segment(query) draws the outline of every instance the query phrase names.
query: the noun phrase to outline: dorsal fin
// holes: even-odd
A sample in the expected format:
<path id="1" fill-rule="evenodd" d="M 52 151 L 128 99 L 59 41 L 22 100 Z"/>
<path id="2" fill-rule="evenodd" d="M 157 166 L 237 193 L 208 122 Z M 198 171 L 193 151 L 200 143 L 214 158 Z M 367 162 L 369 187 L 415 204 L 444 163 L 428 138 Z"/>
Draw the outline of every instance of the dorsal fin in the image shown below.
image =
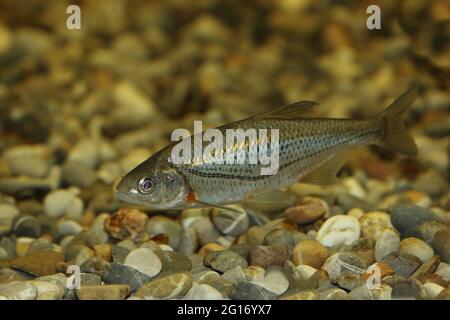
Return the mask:
<path id="1" fill-rule="evenodd" d="M 339 171 L 344 165 L 348 161 L 348 156 L 346 152 L 341 153 L 336 155 L 331 158 L 317 168 L 312 171 L 304 177 L 300 179 L 300 183 L 305 183 L 323 185 L 335 184 L 338 180 L 336 176 Z"/>
<path id="2" fill-rule="evenodd" d="M 301 101 L 293 103 L 281 107 L 271 111 L 260 114 L 258 117 L 269 118 L 297 118 L 302 117 L 306 115 L 311 114 L 315 107 L 318 103 L 311 101 Z"/>

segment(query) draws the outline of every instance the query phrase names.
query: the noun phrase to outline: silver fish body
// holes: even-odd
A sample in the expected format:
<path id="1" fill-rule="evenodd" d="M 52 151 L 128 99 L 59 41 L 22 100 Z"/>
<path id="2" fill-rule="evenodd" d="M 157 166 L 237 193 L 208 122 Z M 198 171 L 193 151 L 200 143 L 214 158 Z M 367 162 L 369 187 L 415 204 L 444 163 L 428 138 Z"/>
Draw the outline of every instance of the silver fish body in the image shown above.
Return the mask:
<path id="1" fill-rule="evenodd" d="M 244 150 L 245 162 L 232 164 L 206 163 L 194 157 L 193 162 L 176 164 L 170 160 L 173 149 L 182 141 L 170 144 L 132 170 L 122 179 L 117 188 L 118 199 L 147 206 L 157 209 L 181 209 L 189 207 L 214 206 L 239 202 L 252 196 L 285 187 L 299 181 L 322 184 L 331 183 L 335 180 L 337 172 L 345 162 L 344 152 L 360 145 L 375 144 L 383 145 L 406 155 L 413 155 L 418 152 L 414 141 L 404 128 L 403 119 L 404 112 L 417 96 L 417 88 L 411 88 L 392 103 L 389 107 L 376 117 L 360 120 L 344 119 L 312 118 L 306 117 L 316 103 L 312 102 L 302 102 L 286 106 L 274 111 L 258 115 L 217 128 L 224 134 L 230 129 L 268 129 L 277 129 L 279 134 L 278 171 L 273 175 L 261 175 L 261 164 L 248 161 L 255 149 L 251 148 L 254 144 L 259 148 L 261 143 L 269 144 L 270 139 L 250 139 L 223 146 L 223 152 Z M 191 136 L 190 141 L 193 154 L 195 137 Z M 202 141 L 202 147 L 206 146 L 209 142 Z"/>

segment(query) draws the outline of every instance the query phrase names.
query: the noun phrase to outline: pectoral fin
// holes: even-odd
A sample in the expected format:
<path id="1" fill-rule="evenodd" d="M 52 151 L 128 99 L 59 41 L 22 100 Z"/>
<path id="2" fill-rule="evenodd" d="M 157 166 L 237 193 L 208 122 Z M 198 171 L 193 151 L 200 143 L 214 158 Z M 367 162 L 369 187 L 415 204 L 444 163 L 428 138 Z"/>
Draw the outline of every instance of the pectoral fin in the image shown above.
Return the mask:
<path id="1" fill-rule="evenodd" d="M 334 156 L 321 165 L 317 168 L 312 171 L 304 177 L 300 179 L 300 182 L 305 183 L 323 185 L 335 184 L 338 180 L 336 175 L 348 160 L 348 155 L 344 152 Z"/>

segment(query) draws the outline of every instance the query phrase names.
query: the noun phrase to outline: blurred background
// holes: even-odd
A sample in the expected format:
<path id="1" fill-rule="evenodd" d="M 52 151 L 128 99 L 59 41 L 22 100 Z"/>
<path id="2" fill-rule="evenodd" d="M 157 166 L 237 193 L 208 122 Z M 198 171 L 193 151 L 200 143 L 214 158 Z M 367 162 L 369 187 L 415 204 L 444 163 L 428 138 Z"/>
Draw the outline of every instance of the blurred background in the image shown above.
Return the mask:
<path id="1" fill-rule="evenodd" d="M 313 100 L 320 103 L 318 111 L 321 116 L 344 117 L 362 117 L 376 114 L 414 83 L 420 85 L 420 96 L 406 119 L 421 151 L 417 159 L 405 159 L 388 151 L 375 148 L 358 151 L 347 169 L 347 174 L 362 168 L 362 174 L 380 180 L 403 177 L 411 183 L 432 168 L 425 181 L 431 177 L 445 190 L 448 186 L 450 43 L 450 3 L 446 0 L 387 1 L 265 0 L 128 1 L 120 0 L 76 1 L 26 1 L 0 0 L 0 155 L 0 193 L 22 199 L 43 197 L 49 190 L 68 187 L 79 188 L 86 205 L 104 209 L 112 205 L 112 187 L 119 177 L 169 142 L 171 130 L 180 126 L 192 130 L 192 120 L 202 119 L 206 126 L 216 126 L 298 100 Z M 373 3 L 381 7 L 381 30 L 368 30 L 366 8 Z M 72 3 L 81 7 L 81 30 L 68 30 L 66 9 Z"/>

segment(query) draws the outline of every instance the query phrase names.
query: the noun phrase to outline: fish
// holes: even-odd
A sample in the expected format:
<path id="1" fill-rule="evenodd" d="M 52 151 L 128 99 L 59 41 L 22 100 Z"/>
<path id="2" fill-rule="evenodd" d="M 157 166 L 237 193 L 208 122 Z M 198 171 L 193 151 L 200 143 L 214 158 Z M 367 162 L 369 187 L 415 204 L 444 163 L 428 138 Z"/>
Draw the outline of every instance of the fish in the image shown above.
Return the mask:
<path id="1" fill-rule="evenodd" d="M 374 116 L 361 119 L 333 118 L 320 118 L 312 116 L 317 103 L 313 101 L 303 101 L 297 102 L 218 127 L 219 131 L 225 134 L 227 129 L 278 129 L 278 171 L 271 175 L 262 175 L 260 163 L 211 163 L 196 161 L 189 163 L 175 163 L 170 159 L 174 147 L 190 138 L 189 144 L 194 144 L 194 135 L 169 144 L 141 163 L 125 175 L 116 186 L 116 197 L 121 201 L 144 206 L 156 210 L 181 210 L 189 208 L 207 207 L 230 208 L 226 205 L 243 202 L 256 196 L 287 187 L 297 182 L 324 185 L 332 184 L 338 182 L 337 173 L 345 164 L 352 150 L 360 146 L 372 144 L 382 146 L 409 157 L 415 156 L 418 152 L 414 139 L 407 131 L 404 122 L 405 112 L 418 96 L 418 86 L 413 86 L 396 99 L 382 112 Z M 223 152 L 230 148 L 234 151 L 244 148 L 245 158 L 249 159 L 250 146 L 255 144 L 258 148 L 263 139 L 253 139 L 245 142 L 224 146 Z"/>

